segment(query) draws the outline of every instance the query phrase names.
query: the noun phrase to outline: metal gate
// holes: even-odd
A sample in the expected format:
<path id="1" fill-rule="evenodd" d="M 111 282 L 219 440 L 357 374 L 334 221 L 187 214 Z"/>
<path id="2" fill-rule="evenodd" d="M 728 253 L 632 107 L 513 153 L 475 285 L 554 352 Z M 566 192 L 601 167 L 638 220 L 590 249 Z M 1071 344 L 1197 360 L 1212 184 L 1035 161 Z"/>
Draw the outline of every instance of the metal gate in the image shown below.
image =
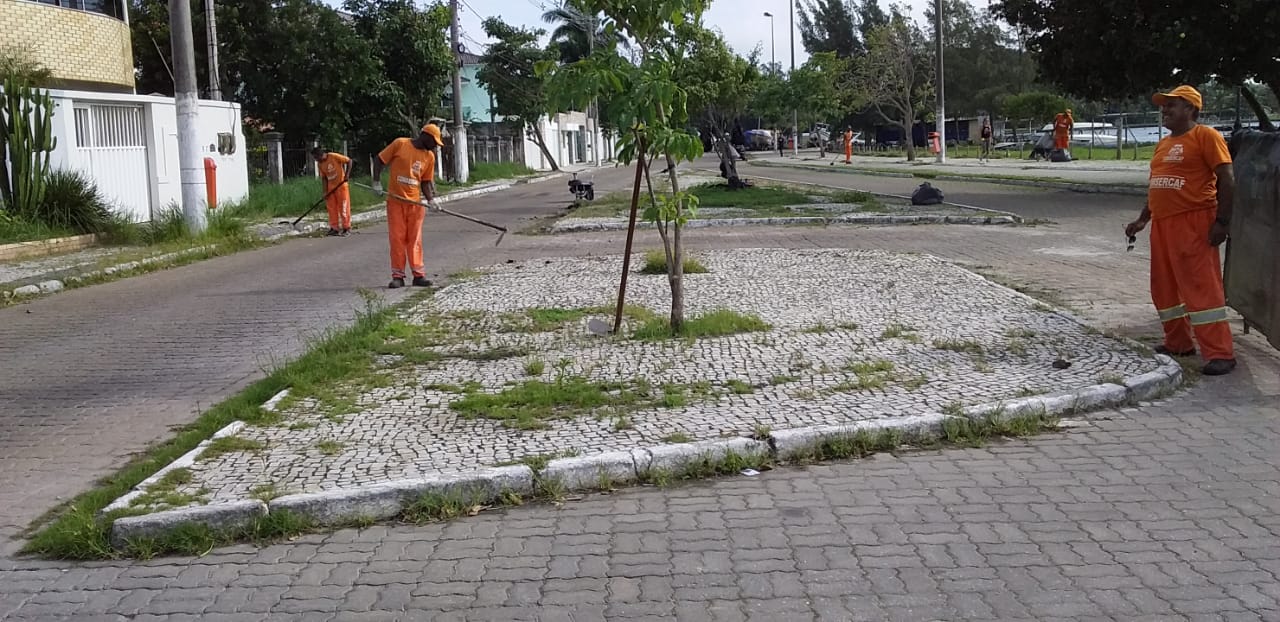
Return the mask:
<path id="1" fill-rule="evenodd" d="M 92 176 L 101 194 L 114 205 L 115 210 L 136 222 L 144 222 L 152 219 L 149 173 L 143 107 L 134 105 L 77 104 L 74 110 L 77 147 L 80 168 Z"/>

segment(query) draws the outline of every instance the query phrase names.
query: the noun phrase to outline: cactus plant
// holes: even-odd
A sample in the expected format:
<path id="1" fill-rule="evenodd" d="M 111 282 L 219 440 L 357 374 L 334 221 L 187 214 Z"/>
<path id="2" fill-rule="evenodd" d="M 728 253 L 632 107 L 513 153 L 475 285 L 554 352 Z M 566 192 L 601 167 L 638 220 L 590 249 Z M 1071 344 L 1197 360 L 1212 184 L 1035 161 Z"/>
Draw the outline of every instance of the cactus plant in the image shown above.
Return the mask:
<path id="1" fill-rule="evenodd" d="M 0 96 L 0 154 L 9 164 L 8 175 L 0 175 L 0 197 L 12 214 L 29 215 L 36 211 L 44 195 L 45 183 L 50 170 L 51 153 L 58 143 L 52 133 L 53 99 L 48 92 L 33 88 L 18 79 L 5 79 L 3 92 Z"/>

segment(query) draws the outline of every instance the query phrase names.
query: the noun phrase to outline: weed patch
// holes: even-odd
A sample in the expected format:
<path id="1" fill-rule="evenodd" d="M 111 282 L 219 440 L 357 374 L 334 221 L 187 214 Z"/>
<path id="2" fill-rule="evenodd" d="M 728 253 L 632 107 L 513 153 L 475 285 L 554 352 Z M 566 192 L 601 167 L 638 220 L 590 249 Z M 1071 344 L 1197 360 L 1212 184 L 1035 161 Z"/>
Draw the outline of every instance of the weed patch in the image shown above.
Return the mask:
<path id="1" fill-rule="evenodd" d="M 640 340 L 653 341 L 676 337 L 692 338 L 717 337 L 750 332 L 764 332 L 770 330 L 771 326 L 756 315 L 743 314 L 727 309 L 721 309 L 686 320 L 678 332 L 674 332 L 666 319 L 656 318 L 644 323 L 633 332 L 632 338 Z"/>
<path id="2" fill-rule="evenodd" d="M 651 250 L 646 253 L 644 263 L 640 270 L 641 274 L 656 275 L 666 275 L 668 271 L 665 250 Z M 693 257 L 686 255 L 683 260 L 683 274 L 700 274 L 710 272 L 700 261 Z"/>

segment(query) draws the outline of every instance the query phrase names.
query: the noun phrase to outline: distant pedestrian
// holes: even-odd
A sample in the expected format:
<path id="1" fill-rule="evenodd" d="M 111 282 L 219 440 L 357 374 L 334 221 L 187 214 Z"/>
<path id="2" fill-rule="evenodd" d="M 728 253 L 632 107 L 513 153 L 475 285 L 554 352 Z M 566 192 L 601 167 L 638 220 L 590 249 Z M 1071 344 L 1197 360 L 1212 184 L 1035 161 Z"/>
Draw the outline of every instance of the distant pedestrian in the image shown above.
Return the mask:
<path id="1" fill-rule="evenodd" d="M 782 130 L 777 130 L 775 133 L 776 137 L 775 141 L 780 157 L 785 157 L 784 149 L 785 145 L 785 137 Z"/>
<path id="2" fill-rule="evenodd" d="M 1064 112 L 1058 113 L 1055 117 L 1053 129 L 1054 143 L 1054 148 L 1059 151 L 1067 151 L 1069 148 L 1070 138 L 1074 124 L 1074 120 L 1070 109 L 1066 109 Z"/>
<path id="3" fill-rule="evenodd" d="M 348 183 L 351 166 L 351 159 L 342 154 L 328 151 L 320 147 L 315 147 L 312 151 L 322 182 L 322 188 L 325 193 L 329 224 L 328 236 L 346 236 L 350 234 L 351 216 L 350 197 Z"/>
<path id="4" fill-rule="evenodd" d="M 1162 124 L 1172 132 L 1157 144 L 1150 166 L 1148 200 L 1138 219 L 1124 228 L 1130 242 L 1150 222 L 1151 268 L 1150 290 L 1164 330 L 1164 342 L 1155 351 L 1172 356 L 1194 356 L 1197 342 L 1206 362 L 1202 373 L 1211 376 L 1229 374 L 1236 366 L 1226 304 L 1218 246 L 1227 239 L 1235 187 L 1231 157 L 1222 135 L 1216 129 L 1196 123 L 1203 103 L 1199 91 L 1185 85 L 1153 96 L 1153 102 L 1161 108 Z"/>
<path id="5" fill-rule="evenodd" d="M 851 164 L 851 159 L 853 143 L 853 133 L 850 127 L 847 126 L 843 135 L 843 139 L 845 158 L 845 164 Z"/>
<path id="6" fill-rule="evenodd" d="M 993 141 L 993 132 L 989 116 L 988 118 L 984 118 L 980 134 L 981 142 L 981 150 L 979 160 L 983 162 L 989 160 Z"/>

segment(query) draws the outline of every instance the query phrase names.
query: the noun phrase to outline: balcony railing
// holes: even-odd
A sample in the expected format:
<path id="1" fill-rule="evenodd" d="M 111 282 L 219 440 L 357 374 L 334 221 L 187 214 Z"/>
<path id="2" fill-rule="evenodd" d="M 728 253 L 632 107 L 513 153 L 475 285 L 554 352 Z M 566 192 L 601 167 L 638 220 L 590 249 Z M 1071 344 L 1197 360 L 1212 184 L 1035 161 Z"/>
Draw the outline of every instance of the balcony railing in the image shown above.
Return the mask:
<path id="1" fill-rule="evenodd" d="M 64 8 L 101 14 L 124 20 L 126 15 L 123 4 L 124 0 L 27 0 L 38 3 L 56 6 Z"/>

